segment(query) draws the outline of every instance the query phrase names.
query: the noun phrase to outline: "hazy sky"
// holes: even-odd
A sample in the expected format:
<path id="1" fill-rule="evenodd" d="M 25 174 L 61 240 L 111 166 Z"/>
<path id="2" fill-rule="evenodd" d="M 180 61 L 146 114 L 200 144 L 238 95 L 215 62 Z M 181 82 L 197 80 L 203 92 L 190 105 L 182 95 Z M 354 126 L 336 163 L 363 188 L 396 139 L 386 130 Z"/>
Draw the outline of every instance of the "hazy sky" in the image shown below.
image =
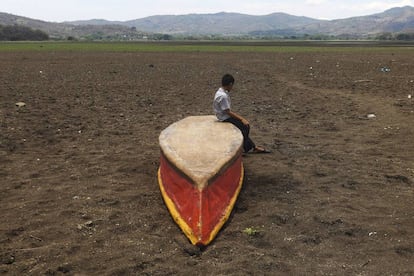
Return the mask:
<path id="1" fill-rule="evenodd" d="M 372 14 L 382 12 L 390 8 L 409 5 L 414 7 L 414 0 L 283 0 L 199 0 L 116 0 L 0 0 L 0 11 L 42 20 L 58 22 L 74 20 L 89 19 L 126 20 L 136 19 L 154 15 L 201 13 L 234 12 L 255 15 L 263 15 L 278 12 L 284 12 L 293 15 L 304 16 L 321 19 L 338 19 Z"/>

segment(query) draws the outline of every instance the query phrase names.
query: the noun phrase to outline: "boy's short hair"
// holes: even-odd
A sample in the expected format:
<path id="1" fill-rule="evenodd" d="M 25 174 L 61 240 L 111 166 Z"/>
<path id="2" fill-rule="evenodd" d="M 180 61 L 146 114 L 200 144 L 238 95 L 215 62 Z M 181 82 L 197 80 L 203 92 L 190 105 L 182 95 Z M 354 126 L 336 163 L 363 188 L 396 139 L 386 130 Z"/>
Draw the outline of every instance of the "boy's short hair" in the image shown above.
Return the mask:
<path id="1" fill-rule="evenodd" d="M 235 81 L 233 76 L 229 74 L 225 74 L 222 78 L 222 86 L 227 86 L 233 84 L 234 84 Z"/>

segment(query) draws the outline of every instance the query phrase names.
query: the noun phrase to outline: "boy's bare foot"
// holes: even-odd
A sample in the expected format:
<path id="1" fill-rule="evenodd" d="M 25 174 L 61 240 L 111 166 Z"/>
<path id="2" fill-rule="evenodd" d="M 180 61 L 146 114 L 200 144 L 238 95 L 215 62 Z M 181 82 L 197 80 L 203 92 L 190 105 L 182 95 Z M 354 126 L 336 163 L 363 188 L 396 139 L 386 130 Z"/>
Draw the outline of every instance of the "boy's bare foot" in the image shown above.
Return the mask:
<path id="1" fill-rule="evenodd" d="M 272 153 L 264 148 L 257 146 L 253 149 L 252 153 Z"/>

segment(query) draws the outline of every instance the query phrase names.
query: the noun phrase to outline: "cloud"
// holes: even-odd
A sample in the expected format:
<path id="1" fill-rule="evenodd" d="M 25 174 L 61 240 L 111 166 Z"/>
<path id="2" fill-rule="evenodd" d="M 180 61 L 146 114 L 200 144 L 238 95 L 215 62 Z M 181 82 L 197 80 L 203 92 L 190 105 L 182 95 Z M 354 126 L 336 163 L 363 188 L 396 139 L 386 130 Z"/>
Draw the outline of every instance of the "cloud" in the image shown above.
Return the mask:
<path id="1" fill-rule="evenodd" d="M 305 3 L 305 4 L 310 5 L 319 5 L 323 4 L 327 2 L 326 0 L 306 0 Z"/>
<path id="2" fill-rule="evenodd" d="M 394 7 L 398 7 L 410 5 L 413 5 L 414 0 L 402 0 L 400 1 L 395 1 L 391 2 L 377 1 L 365 3 L 362 3 L 358 5 L 356 6 L 365 10 L 386 10 Z"/>
<path id="3" fill-rule="evenodd" d="M 384 11 L 395 7 L 410 6 L 414 6 L 414 0 L 400 0 L 398 1 L 374 1 L 363 3 L 359 2 L 357 3 L 353 3 L 341 4 L 339 8 L 343 11 L 344 14 L 349 14 L 355 16 L 365 15 L 383 12 Z"/>

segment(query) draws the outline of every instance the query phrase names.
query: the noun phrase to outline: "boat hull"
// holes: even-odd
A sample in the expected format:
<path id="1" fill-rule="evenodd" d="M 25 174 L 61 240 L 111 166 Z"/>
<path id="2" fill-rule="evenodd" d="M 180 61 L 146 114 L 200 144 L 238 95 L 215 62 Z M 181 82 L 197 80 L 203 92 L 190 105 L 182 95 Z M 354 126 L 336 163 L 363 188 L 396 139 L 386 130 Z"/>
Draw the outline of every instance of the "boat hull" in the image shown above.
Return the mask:
<path id="1" fill-rule="evenodd" d="M 160 189 L 165 203 L 173 218 L 191 242 L 193 244 L 201 247 L 209 244 L 216 236 L 229 217 L 233 208 L 242 186 L 244 173 L 241 153 L 238 154 L 215 175 L 208 181 L 208 185 L 201 188 L 180 170 L 161 153 L 160 166 L 158 172 L 158 180 Z"/>
<path id="2" fill-rule="evenodd" d="M 243 137 L 239 129 L 230 123 L 219 122 L 215 116 L 190 116 L 172 124 L 162 131 L 159 138 L 161 152 L 160 165 L 158 172 L 158 180 L 160 189 L 165 202 L 173 218 L 194 245 L 205 246 L 211 242 L 228 219 L 235 203 L 243 182 L 243 172 L 242 153 Z"/>

